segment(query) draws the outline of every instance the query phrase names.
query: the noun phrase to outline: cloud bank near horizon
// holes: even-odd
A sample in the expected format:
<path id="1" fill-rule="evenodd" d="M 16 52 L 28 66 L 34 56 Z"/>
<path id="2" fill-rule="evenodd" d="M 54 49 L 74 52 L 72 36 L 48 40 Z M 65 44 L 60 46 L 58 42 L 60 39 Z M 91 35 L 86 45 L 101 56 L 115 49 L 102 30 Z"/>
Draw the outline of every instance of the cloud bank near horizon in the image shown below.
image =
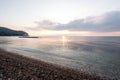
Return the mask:
<path id="1" fill-rule="evenodd" d="M 108 12 L 102 15 L 98 16 L 90 17 L 86 17 L 88 18 L 82 19 L 74 20 L 66 24 L 54 23 L 49 20 L 45 20 L 41 22 L 34 22 L 38 25 L 36 27 L 32 28 L 29 29 L 36 30 L 43 30 L 41 29 L 48 30 L 63 30 L 78 31 L 84 31 L 99 32 L 119 32 L 120 30 L 120 11 L 110 11 L 112 12 Z"/>

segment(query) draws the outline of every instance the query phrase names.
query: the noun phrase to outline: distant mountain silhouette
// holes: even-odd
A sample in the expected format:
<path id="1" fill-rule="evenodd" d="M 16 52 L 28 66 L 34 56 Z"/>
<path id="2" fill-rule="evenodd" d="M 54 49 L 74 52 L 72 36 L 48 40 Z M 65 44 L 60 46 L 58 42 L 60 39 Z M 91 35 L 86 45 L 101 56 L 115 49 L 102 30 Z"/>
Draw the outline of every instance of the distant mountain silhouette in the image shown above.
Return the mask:
<path id="1" fill-rule="evenodd" d="M 0 36 L 28 36 L 28 33 L 27 33 L 23 31 L 18 31 L 10 29 L 4 27 L 0 27 Z"/>

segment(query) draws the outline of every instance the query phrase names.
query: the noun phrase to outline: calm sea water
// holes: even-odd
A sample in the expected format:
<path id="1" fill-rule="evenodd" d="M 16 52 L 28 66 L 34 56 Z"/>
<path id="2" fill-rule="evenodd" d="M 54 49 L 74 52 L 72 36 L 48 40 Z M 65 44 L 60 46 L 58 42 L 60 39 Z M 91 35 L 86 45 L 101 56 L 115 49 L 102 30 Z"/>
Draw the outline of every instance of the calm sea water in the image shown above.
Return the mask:
<path id="1" fill-rule="evenodd" d="M 120 79 L 120 37 L 77 37 L 71 37 L 59 36 L 61 37 L 57 37 L 35 38 L 27 38 L 9 37 L 0 37 L 0 48 L 6 49 L 6 50 L 19 53 L 19 54 L 34 58 L 38 59 L 55 64 L 61 65 L 65 67 L 68 67 L 83 71 L 87 72 L 91 74 L 96 74 L 102 76 L 107 76 L 113 78 Z"/>

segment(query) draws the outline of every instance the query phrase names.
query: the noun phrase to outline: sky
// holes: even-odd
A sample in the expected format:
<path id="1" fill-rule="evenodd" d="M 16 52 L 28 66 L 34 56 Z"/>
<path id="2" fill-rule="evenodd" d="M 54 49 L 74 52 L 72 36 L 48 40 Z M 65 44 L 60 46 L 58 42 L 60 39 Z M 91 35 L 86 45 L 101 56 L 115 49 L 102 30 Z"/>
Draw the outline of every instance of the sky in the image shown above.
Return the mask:
<path id="1" fill-rule="evenodd" d="M 20 30 L 24 30 L 30 34 L 31 35 L 43 36 L 50 35 L 65 35 L 84 36 L 120 36 L 120 0 L 0 0 L 0 26 L 4 26 L 13 29 Z"/>

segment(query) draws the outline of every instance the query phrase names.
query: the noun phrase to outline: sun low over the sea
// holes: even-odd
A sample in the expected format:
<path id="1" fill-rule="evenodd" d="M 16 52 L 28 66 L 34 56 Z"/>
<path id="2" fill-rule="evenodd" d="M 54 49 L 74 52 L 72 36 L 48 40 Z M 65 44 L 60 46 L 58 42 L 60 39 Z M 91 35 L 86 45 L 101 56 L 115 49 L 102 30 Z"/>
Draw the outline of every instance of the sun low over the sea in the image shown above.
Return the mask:
<path id="1" fill-rule="evenodd" d="M 62 35 L 67 36 L 84 36 L 95 35 L 95 33 L 94 32 L 84 31 L 77 31 L 63 30 L 36 30 L 38 31 L 34 30 L 36 31 L 32 30 L 27 31 L 31 34 L 30 35 L 34 36 L 38 35 L 36 36 L 64 36 Z M 102 35 L 104 33 L 99 33 L 99 35 Z"/>

